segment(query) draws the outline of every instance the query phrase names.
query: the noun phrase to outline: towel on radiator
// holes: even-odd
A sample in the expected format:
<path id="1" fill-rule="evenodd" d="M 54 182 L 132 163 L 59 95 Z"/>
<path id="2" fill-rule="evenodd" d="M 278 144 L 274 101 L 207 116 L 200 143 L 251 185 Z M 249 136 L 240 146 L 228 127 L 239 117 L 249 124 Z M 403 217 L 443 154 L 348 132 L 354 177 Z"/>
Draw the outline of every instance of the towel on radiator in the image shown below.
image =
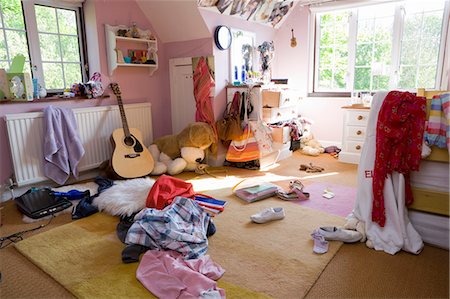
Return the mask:
<path id="1" fill-rule="evenodd" d="M 64 184 L 69 177 L 71 171 L 76 178 L 78 175 L 77 167 L 85 152 L 78 133 L 76 120 L 72 110 L 53 106 L 50 105 L 44 109 L 44 146 L 43 150 L 44 156 L 44 174 L 51 179 L 60 185 Z"/>

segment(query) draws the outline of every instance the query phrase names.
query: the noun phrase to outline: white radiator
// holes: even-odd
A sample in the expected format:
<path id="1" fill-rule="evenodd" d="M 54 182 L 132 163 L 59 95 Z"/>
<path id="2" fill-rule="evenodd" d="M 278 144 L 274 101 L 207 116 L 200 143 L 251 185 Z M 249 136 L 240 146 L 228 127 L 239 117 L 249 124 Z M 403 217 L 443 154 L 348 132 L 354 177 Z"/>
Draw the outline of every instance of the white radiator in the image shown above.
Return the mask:
<path id="1" fill-rule="evenodd" d="M 43 172 L 43 125 L 44 121 L 42 112 L 35 112 L 31 113 L 11 114 L 5 115 L 8 134 L 16 182 L 20 186 L 31 184 L 47 180 Z M 112 147 L 110 139 L 113 130 L 122 127 L 122 124 L 118 106 L 104 106 L 102 107 L 94 107 L 73 109 L 77 122 L 79 134 L 85 150 L 85 154 L 78 167 L 78 171 L 83 171 L 93 169 L 97 167 L 104 161 L 111 158 L 112 152 Z M 134 127 L 139 129 L 143 136 L 143 141 L 145 146 L 149 146 L 153 139 L 151 111 L 151 103 L 141 103 L 139 104 L 129 104 L 124 106 L 129 127 Z"/>

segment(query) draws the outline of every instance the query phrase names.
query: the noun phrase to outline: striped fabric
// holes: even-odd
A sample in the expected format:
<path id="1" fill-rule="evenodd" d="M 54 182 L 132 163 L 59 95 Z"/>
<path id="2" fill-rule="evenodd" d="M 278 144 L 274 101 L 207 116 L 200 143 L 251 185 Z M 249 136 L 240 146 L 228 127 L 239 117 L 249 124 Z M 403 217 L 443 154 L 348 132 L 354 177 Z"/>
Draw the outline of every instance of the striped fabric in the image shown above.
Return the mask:
<path id="1" fill-rule="evenodd" d="M 145 208 L 134 217 L 135 221 L 128 231 L 125 242 L 128 244 L 138 244 L 148 247 L 153 250 L 173 250 L 179 252 L 187 259 L 195 259 L 200 257 L 206 253 L 208 248 L 208 241 L 206 235 L 210 217 L 194 200 L 188 198 L 176 196 L 170 205 L 161 210 L 150 208 Z"/>
<path id="2" fill-rule="evenodd" d="M 260 158 L 260 154 L 259 147 L 258 143 L 248 126 L 247 125 L 243 133 L 239 138 L 233 139 L 227 151 L 226 156 L 226 160 L 232 162 L 246 162 L 258 159 Z"/>
<path id="3" fill-rule="evenodd" d="M 218 140 L 218 136 L 217 129 L 215 123 L 215 119 L 210 96 L 211 88 L 215 86 L 215 82 L 211 75 L 206 61 L 204 57 L 200 57 L 197 67 L 195 69 L 193 77 L 194 85 L 194 95 L 196 102 L 196 111 L 195 120 L 198 122 L 204 122 L 210 124 L 213 130 L 215 135 L 216 141 Z"/>
<path id="4" fill-rule="evenodd" d="M 426 134 L 426 140 L 430 145 L 434 145 L 440 148 L 449 148 L 450 142 L 450 94 L 448 93 L 434 96 L 431 103 L 430 112 Z"/>

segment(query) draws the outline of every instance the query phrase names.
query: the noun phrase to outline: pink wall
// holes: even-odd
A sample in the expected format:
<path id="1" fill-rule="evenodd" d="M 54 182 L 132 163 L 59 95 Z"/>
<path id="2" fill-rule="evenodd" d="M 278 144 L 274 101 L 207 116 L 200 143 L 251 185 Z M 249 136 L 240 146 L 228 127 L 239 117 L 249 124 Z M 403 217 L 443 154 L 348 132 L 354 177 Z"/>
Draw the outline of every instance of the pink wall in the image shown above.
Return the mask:
<path id="1" fill-rule="evenodd" d="M 225 25 L 231 28 L 241 29 L 247 31 L 254 32 L 256 35 L 256 45 L 260 45 L 263 41 L 270 41 L 274 40 L 276 30 L 271 27 L 253 22 L 248 22 L 235 16 L 222 15 L 218 13 L 204 9 L 200 9 L 201 14 L 212 35 L 213 35 L 215 28 L 219 25 Z M 214 102 L 214 111 L 216 119 L 222 115 L 226 105 L 226 88 L 229 78 L 229 51 L 224 51 L 220 50 L 214 45 L 216 85 L 216 96 Z"/>
<path id="2" fill-rule="evenodd" d="M 285 78 L 289 79 L 289 84 L 295 88 L 300 90 L 305 95 L 307 91 L 308 74 L 309 60 L 308 56 L 309 50 L 310 28 L 310 13 L 308 8 L 297 5 L 288 16 L 279 29 L 277 30 L 274 42 L 275 44 L 275 53 L 273 75 L 274 78 Z M 291 29 L 294 29 L 294 34 L 297 40 L 297 46 L 293 49 L 290 45 L 291 35 Z"/>
<path id="3" fill-rule="evenodd" d="M 208 56 L 213 55 L 213 37 L 209 38 L 199 39 L 194 40 L 177 42 L 165 43 L 164 46 L 165 55 L 166 59 L 178 58 L 191 57 Z"/>
<path id="4" fill-rule="evenodd" d="M 97 20 L 97 28 L 99 40 L 100 63 L 103 82 L 105 87 L 110 82 L 117 82 L 120 86 L 124 103 L 150 102 L 152 106 L 153 128 L 154 138 L 171 133 L 169 81 L 167 58 L 164 53 L 164 45 L 158 44 L 159 69 L 150 77 L 147 69 L 133 68 L 116 69 L 113 75 L 109 78 L 106 62 L 104 24 L 117 25 L 130 25 L 133 20 L 139 28 L 149 28 L 152 32 L 156 32 L 140 9 L 134 1 L 95 1 Z M 0 120 L 0 155 L 1 159 L 0 170 L 0 184 L 4 183 L 13 174 L 5 122 Z M 0 117 L 2 120 L 5 114 L 40 111 L 51 103 L 41 103 L 37 101 L 29 104 L 6 104 L 0 105 Z M 52 104 L 56 106 L 75 108 L 96 106 L 113 105 L 118 103 L 113 95 L 110 99 L 95 100 L 56 102 Z"/>

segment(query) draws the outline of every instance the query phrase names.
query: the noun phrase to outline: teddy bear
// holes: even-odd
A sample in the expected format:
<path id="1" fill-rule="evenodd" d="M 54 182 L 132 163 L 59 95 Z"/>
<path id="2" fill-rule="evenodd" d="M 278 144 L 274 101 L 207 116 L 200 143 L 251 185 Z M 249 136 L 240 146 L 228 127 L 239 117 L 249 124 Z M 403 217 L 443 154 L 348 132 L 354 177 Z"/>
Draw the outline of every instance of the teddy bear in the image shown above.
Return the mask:
<path id="1" fill-rule="evenodd" d="M 205 150 L 209 150 L 215 155 L 217 151 L 215 135 L 210 125 L 202 122 L 191 123 L 178 134 L 167 135 L 155 140 L 148 148 L 155 162 L 155 165 L 151 175 L 160 175 L 166 173 L 170 175 L 175 175 L 185 171 L 195 171 L 197 168 L 206 165 L 201 163 L 205 157 Z"/>
<path id="2" fill-rule="evenodd" d="M 312 120 L 305 117 L 300 117 L 300 121 L 302 125 L 302 135 L 300 139 L 300 148 L 302 153 L 308 155 L 314 156 L 318 156 L 319 154 L 324 153 L 324 149 L 320 143 L 315 139 L 311 131 L 311 127 L 313 123 L 313 121 Z"/>

